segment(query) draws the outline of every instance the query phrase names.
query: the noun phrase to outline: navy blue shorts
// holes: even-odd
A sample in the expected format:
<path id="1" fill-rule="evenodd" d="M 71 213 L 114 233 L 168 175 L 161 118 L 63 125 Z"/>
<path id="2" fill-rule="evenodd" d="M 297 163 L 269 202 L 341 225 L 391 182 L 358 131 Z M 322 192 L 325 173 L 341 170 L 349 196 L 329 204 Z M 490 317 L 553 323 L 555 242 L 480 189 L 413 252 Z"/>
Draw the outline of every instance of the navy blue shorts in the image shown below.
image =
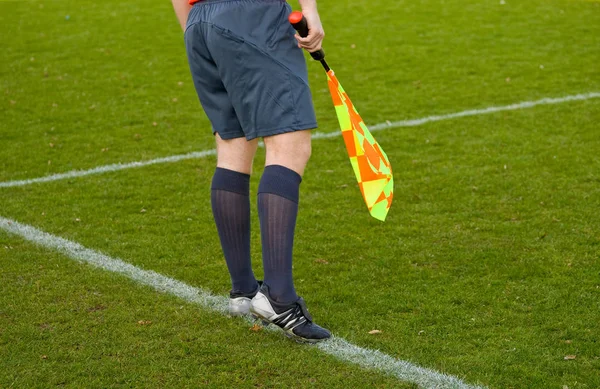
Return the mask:
<path id="1" fill-rule="evenodd" d="M 218 133 L 224 140 L 244 137 L 248 140 L 300 130 L 314 129 L 317 125 L 307 74 L 307 68 L 305 58 L 294 37 L 295 32 L 287 20 L 292 8 L 283 0 L 208 0 L 195 4 L 189 14 L 185 35 L 186 48 L 193 81 L 201 103 L 212 124 L 213 133 Z"/>

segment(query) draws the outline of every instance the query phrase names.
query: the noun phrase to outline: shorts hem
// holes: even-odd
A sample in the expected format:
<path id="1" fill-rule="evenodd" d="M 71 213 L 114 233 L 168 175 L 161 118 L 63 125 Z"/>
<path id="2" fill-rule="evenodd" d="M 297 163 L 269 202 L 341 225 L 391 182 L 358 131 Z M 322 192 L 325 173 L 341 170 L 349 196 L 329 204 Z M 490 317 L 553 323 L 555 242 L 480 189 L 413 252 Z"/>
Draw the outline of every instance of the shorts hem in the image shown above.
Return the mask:
<path id="1" fill-rule="evenodd" d="M 317 122 L 311 122 L 309 123 L 303 123 L 298 125 L 288 126 L 278 128 L 270 130 L 265 130 L 257 131 L 251 134 L 246 135 L 246 138 L 248 141 L 257 138 L 262 137 L 262 138 L 286 133 L 317 129 Z"/>
<path id="2" fill-rule="evenodd" d="M 213 135 L 215 135 L 218 133 L 222 140 L 229 140 L 234 139 L 243 138 L 246 136 L 242 133 L 222 133 L 218 131 L 214 131 L 213 129 Z"/>

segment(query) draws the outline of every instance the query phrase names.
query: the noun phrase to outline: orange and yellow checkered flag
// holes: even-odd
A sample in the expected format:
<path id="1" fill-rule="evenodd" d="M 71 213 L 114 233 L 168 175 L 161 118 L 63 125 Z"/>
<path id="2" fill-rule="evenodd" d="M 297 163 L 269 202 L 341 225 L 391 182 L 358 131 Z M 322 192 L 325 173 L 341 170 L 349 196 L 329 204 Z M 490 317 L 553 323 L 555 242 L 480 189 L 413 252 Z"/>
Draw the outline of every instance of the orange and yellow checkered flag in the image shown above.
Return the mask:
<path id="1" fill-rule="evenodd" d="M 392 203 L 393 195 L 393 179 L 391 166 L 388 157 L 373 137 L 334 74 L 325 60 L 325 52 L 320 49 L 309 53 L 313 59 L 320 61 L 327 73 L 329 87 L 351 163 L 353 168 L 363 197 L 371 215 L 378 220 L 385 221 L 387 215 Z M 289 16 L 289 21 L 301 37 L 309 36 L 309 29 L 306 19 L 300 11 L 294 11 Z"/>
<path id="2" fill-rule="evenodd" d="M 393 180 L 391 164 L 386 154 L 374 138 L 353 105 L 350 99 L 340 84 L 333 71 L 329 70 L 327 74 L 329 87 L 338 118 L 350 161 L 356 176 L 360 190 L 371 215 L 378 220 L 385 221 L 387 215 L 392 203 L 393 195 Z"/>

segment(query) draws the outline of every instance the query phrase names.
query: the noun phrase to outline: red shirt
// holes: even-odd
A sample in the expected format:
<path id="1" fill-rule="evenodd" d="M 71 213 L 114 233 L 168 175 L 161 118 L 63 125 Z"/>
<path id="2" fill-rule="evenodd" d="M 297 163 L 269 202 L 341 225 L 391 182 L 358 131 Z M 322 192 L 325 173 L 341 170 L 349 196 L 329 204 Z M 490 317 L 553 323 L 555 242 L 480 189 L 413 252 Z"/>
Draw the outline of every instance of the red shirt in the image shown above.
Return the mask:
<path id="1" fill-rule="evenodd" d="M 189 4 L 192 5 L 202 0 L 189 0 Z"/>

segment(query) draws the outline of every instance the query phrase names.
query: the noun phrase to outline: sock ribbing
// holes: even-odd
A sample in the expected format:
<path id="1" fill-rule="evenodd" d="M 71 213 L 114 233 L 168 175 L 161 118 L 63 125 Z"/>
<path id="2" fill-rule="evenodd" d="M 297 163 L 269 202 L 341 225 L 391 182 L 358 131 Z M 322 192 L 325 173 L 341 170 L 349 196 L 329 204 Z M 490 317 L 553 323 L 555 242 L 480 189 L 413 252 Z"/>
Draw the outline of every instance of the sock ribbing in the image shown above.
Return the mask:
<path id="1" fill-rule="evenodd" d="M 230 275 L 232 284 L 232 293 L 247 293 L 255 290 L 257 283 L 251 266 L 250 249 L 250 224 L 249 175 L 222 168 L 217 168 L 213 177 L 211 195 L 212 210 L 224 255 Z"/>
<path id="2" fill-rule="evenodd" d="M 263 256 L 263 264 L 265 276 L 264 282 L 269 288 L 271 298 L 277 302 L 284 303 L 294 302 L 298 298 L 294 286 L 292 272 L 292 259 L 295 227 L 298 213 L 299 187 L 302 180 L 299 174 L 287 168 L 277 165 L 271 165 L 266 167 L 260 182 L 258 194 L 258 210 L 261 228 L 261 236 Z"/>

